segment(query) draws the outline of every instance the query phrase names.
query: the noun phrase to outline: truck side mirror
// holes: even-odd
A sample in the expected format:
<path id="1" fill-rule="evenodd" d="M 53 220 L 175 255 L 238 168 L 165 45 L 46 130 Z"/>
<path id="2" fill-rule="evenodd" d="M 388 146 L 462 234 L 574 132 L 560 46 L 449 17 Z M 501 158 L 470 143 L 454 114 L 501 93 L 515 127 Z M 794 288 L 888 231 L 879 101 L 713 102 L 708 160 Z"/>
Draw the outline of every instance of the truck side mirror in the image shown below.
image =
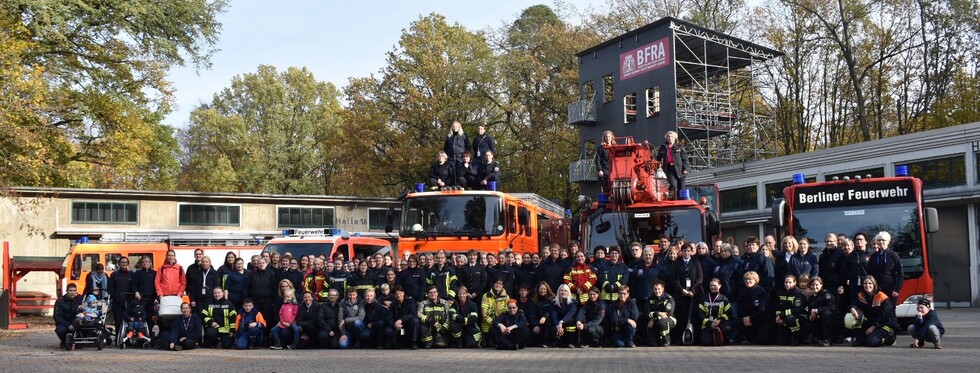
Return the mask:
<path id="1" fill-rule="evenodd" d="M 787 209 L 785 200 L 781 198 L 776 198 L 778 199 L 774 199 L 771 210 L 771 222 L 774 227 L 781 228 L 785 226 L 786 220 L 786 211 Z"/>
<path id="2" fill-rule="evenodd" d="M 939 230 L 939 222 L 937 208 L 928 207 L 924 209 L 925 213 L 925 227 L 927 233 L 937 233 Z"/>

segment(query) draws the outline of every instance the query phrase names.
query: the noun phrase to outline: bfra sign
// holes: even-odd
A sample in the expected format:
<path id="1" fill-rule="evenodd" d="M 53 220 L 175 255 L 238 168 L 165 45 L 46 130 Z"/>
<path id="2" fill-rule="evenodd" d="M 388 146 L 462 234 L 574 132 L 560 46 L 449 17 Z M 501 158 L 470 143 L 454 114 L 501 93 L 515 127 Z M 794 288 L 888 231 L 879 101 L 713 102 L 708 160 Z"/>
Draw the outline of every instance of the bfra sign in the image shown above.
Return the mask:
<path id="1" fill-rule="evenodd" d="M 668 65 L 670 61 L 670 37 L 666 37 L 629 51 L 620 55 L 620 81 L 625 80 L 630 78 Z"/>

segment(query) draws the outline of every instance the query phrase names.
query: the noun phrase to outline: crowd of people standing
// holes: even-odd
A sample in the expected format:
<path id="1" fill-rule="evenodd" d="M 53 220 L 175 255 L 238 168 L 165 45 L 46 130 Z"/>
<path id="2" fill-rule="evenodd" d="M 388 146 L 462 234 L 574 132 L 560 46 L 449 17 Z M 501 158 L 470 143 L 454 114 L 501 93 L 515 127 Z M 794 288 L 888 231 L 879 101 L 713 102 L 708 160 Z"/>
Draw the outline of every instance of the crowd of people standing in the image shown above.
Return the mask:
<path id="1" fill-rule="evenodd" d="M 775 237 L 747 238 L 741 257 L 737 246 L 719 241 L 711 245 L 661 237 L 658 250 L 635 242 L 626 249 L 598 246 L 589 254 L 573 243 L 566 248 L 554 244 L 535 254 L 505 251 L 494 255 L 471 250 L 467 253 L 418 253 L 399 258 L 379 254 L 351 259 L 284 255 L 266 252 L 250 258 L 249 264 L 229 251 L 221 268 L 213 269 L 210 259 L 199 252 L 185 272 L 169 253 L 167 261 L 155 272 L 143 258 L 138 271 L 129 271 L 127 262 L 108 279 L 109 293 L 131 290 L 141 302 L 167 295 L 188 295 L 178 321 L 159 332 L 169 349 L 185 349 L 203 346 L 246 349 L 265 345 L 274 348 L 458 348 L 495 347 L 508 350 L 526 347 L 611 347 L 744 344 L 885 346 L 895 344 L 899 325 L 894 312 L 903 277 L 900 259 L 889 247 L 891 236 L 883 231 L 872 238 L 872 246 L 862 232 L 852 238 L 828 234 L 820 257 L 809 251 L 810 241 L 785 237 L 777 247 Z M 909 328 L 915 348 L 928 342 L 941 349 L 944 330 L 928 300 L 921 301 L 917 318 Z M 78 301 L 63 298 L 57 307 L 69 307 Z"/>

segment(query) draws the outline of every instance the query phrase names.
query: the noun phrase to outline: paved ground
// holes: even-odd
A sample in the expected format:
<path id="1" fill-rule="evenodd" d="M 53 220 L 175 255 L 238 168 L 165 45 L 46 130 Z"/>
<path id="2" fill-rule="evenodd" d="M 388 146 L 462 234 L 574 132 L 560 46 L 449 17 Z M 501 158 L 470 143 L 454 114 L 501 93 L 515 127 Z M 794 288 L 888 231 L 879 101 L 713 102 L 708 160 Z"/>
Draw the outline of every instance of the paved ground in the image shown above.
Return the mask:
<path id="1" fill-rule="evenodd" d="M 0 333 L 0 372 L 53 371 L 68 372 L 169 370 L 174 371 L 235 371 L 239 372 L 326 371 L 331 367 L 368 372 L 404 372 L 464 370 L 471 372 L 645 372 L 666 370 L 688 372 L 792 371 L 810 373 L 815 372 L 882 371 L 901 372 L 978 372 L 980 367 L 980 309 L 939 310 L 947 332 L 942 350 L 908 348 L 911 338 L 902 334 L 896 346 L 883 348 L 735 346 L 715 348 L 692 347 L 614 349 L 548 349 L 532 348 L 519 351 L 473 350 L 355 350 L 275 351 L 264 349 L 245 351 L 223 350 L 201 350 L 174 352 L 107 348 L 101 352 L 90 346 L 72 353 L 59 350 L 51 327 Z"/>

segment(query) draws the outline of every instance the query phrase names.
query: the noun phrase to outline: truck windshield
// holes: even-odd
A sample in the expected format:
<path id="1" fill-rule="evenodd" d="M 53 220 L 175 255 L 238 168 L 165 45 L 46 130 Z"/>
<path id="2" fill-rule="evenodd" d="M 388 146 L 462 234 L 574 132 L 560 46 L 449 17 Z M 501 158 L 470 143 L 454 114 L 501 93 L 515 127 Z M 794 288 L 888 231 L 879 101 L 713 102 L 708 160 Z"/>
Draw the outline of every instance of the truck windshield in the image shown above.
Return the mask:
<path id="1" fill-rule="evenodd" d="M 804 237 L 811 242 L 812 251 L 818 255 L 824 248 L 824 238 L 828 233 L 843 234 L 852 239 L 856 233 L 863 232 L 866 236 L 870 250 L 872 238 L 879 232 L 888 231 L 892 238 L 890 245 L 902 260 L 905 278 L 916 278 L 921 276 L 924 267 L 922 242 L 919 227 L 919 211 L 915 203 L 901 203 L 896 204 L 871 205 L 836 208 L 828 208 L 797 210 L 793 211 L 793 234 L 798 240 Z"/>
<path id="2" fill-rule="evenodd" d="M 676 209 L 674 210 L 631 210 L 627 212 L 607 212 L 592 220 L 590 244 L 593 249 L 600 244 L 607 247 L 615 245 L 626 248 L 633 240 L 645 245 L 650 245 L 659 240 L 664 233 L 672 238 L 682 237 L 691 242 L 701 241 L 703 237 L 703 226 L 700 211 L 696 209 Z M 606 222 L 611 227 L 607 230 L 601 229 Z"/>
<path id="3" fill-rule="evenodd" d="M 434 236 L 461 236 L 486 235 L 495 236 L 503 233 L 503 216 L 502 205 L 499 197 L 487 195 L 441 195 L 439 196 L 407 198 L 404 203 L 402 224 L 400 235 L 404 237 L 410 237 L 419 235 Z"/>
<path id="4" fill-rule="evenodd" d="M 333 243 L 311 242 L 296 242 L 294 243 L 271 243 L 266 245 L 264 250 L 273 253 L 277 253 L 284 254 L 288 252 L 295 258 L 308 255 L 320 256 L 321 254 L 325 256 L 330 257 L 333 246 Z"/>

